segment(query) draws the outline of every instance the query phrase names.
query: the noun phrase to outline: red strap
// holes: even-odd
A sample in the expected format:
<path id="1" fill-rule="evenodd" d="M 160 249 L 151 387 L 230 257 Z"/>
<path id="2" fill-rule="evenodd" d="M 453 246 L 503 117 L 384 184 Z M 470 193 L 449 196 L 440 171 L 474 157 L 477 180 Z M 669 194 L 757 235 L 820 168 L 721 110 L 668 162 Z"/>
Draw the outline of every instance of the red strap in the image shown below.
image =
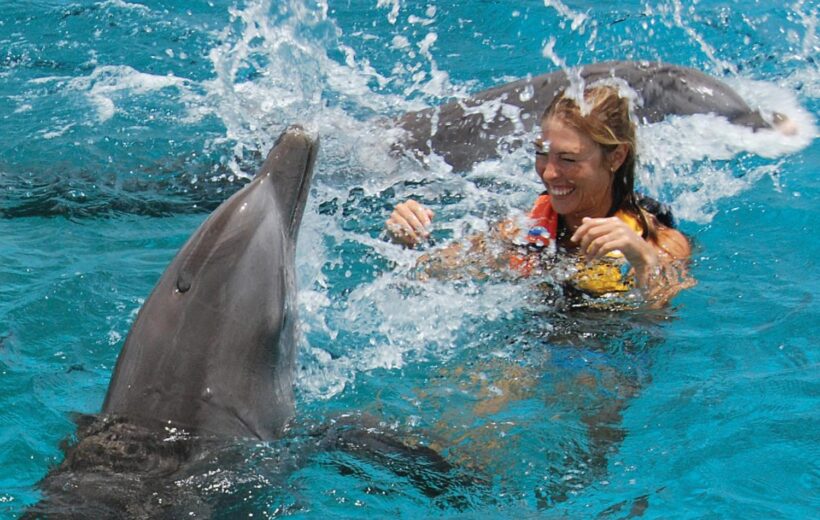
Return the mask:
<path id="1" fill-rule="evenodd" d="M 552 206 L 549 194 L 542 194 L 537 199 L 534 206 L 530 212 L 529 217 L 534 221 L 531 228 L 542 227 L 549 233 L 549 237 L 544 237 L 527 235 L 527 239 L 533 242 L 537 242 L 546 247 L 552 241 L 554 241 L 557 235 L 559 216 Z M 509 264 L 511 268 L 518 271 L 524 276 L 530 275 L 536 263 L 536 256 L 525 254 L 512 254 L 509 260 Z"/>
<path id="2" fill-rule="evenodd" d="M 534 220 L 534 226 L 540 226 L 545 228 L 553 239 L 557 236 L 559 216 L 552 206 L 549 194 L 542 194 L 537 199 L 530 213 L 530 218 Z"/>

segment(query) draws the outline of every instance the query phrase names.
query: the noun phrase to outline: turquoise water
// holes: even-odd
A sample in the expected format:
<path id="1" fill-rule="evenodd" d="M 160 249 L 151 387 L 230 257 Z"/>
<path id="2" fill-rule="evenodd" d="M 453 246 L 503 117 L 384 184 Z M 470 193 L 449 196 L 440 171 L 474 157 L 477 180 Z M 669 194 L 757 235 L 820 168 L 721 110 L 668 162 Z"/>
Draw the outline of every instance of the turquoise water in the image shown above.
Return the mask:
<path id="1" fill-rule="evenodd" d="M 817 242 L 820 150 L 814 136 L 819 103 L 817 5 L 810 2 L 618 2 L 547 2 L 271 1 L 150 2 L 41 0 L 5 2 L 0 21 L 0 319 L 0 516 L 13 518 L 39 497 L 34 484 L 63 457 L 58 444 L 75 431 L 72 414 L 98 412 L 119 350 L 137 311 L 175 251 L 213 208 L 244 183 L 281 129 L 297 121 L 321 135 L 322 147 L 298 253 L 302 332 L 298 386 L 299 429 L 354 410 L 375 418 L 398 436 L 435 447 L 465 476 L 430 494 L 436 475 L 419 469 L 428 488 L 382 461 L 335 452 L 293 455 L 299 446 L 262 445 L 249 449 L 242 463 L 221 467 L 193 483 L 222 507 L 220 516 L 374 517 L 623 517 L 634 511 L 650 518 L 810 518 L 820 509 L 817 307 Z M 799 124 L 796 137 L 739 129 L 704 115 L 642 127 L 641 185 L 670 204 L 695 245 L 692 271 L 699 285 L 679 295 L 667 310 L 611 313 L 556 310 L 532 287 L 503 280 L 419 282 L 410 275 L 418 253 L 385 244 L 378 235 L 391 206 L 409 195 L 421 196 L 438 212 L 437 238 L 460 237 L 493 219 L 526 211 L 539 189 L 529 156 L 522 151 L 458 176 L 434 160 L 429 168 L 387 156 L 386 134 L 375 121 L 531 74 L 607 59 L 657 59 L 692 66 L 722 78 L 762 111 L 784 111 Z"/>

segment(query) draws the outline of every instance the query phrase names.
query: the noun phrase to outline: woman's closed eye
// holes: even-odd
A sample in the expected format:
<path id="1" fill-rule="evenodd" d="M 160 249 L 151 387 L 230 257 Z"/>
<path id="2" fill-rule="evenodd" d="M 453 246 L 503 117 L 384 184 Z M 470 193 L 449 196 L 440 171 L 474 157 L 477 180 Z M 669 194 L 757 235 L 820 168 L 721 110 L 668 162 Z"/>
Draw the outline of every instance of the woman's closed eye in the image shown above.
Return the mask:
<path id="1" fill-rule="evenodd" d="M 534 154 L 538 157 L 548 157 L 550 152 L 549 148 L 549 144 L 537 140 L 532 143 L 534 150 Z"/>

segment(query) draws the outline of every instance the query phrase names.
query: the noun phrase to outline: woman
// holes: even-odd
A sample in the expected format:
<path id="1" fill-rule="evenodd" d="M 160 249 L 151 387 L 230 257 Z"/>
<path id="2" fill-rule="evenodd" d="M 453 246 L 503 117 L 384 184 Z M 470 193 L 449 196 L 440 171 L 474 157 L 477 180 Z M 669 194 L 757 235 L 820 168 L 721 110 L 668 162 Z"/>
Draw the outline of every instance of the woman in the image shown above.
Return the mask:
<path id="1" fill-rule="evenodd" d="M 690 256 L 690 243 L 680 232 L 659 222 L 655 216 L 641 207 L 634 189 L 636 137 L 634 124 L 630 118 L 628 102 L 614 86 L 594 86 L 586 88 L 581 105 L 566 93 L 556 96 L 542 118 L 541 135 L 535 142 L 535 168 L 547 191 L 539 196 L 530 214 L 532 225 L 525 235 L 534 248 L 557 244 L 558 250 L 582 255 L 585 261 L 575 276 L 574 285 L 583 291 L 597 295 L 612 292 L 622 292 L 634 285 L 654 301 L 666 300 L 682 287 L 683 266 Z M 410 200 L 398 204 L 385 224 L 391 239 L 408 246 L 414 246 L 427 237 L 434 213 L 415 201 Z M 533 254 L 512 253 L 508 264 L 514 269 L 527 275 L 533 268 Z M 509 221 L 499 225 L 499 235 L 508 240 L 521 235 L 520 229 Z"/>

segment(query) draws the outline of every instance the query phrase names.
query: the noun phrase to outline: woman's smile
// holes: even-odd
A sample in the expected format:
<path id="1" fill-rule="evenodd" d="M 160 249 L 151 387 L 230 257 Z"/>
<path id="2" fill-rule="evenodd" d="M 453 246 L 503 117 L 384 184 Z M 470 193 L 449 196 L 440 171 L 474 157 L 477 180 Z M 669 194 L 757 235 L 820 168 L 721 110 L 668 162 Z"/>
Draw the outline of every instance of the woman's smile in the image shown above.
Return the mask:
<path id="1" fill-rule="evenodd" d="M 575 190 L 574 186 L 568 185 L 561 186 L 549 184 L 548 189 L 549 193 L 551 194 L 553 198 L 557 198 L 564 197 L 570 194 Z"/>

